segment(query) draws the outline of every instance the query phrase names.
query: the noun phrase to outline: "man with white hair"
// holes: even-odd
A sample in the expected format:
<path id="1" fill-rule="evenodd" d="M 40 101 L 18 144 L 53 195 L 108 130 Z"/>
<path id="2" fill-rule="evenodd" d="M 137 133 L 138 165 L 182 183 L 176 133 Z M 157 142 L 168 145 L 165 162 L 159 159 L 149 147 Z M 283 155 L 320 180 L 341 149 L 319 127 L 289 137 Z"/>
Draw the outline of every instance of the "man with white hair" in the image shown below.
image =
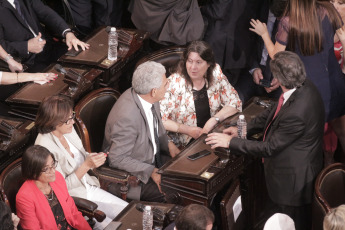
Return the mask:
<path id="1" fill-rule="evenodd" d="M 159 114 L 159 101 L 163 98 L 168 87 L 169 83 L 165 75 L 166 71 L 163 65 L 152 61 L 148 61 L 138 66 L 133 75 L 132 87 L 123 93 L 111 110 L 106 123 L 103 147 L 104 151 L 109 151 L 109 157 L 108 159 L 110 167 L 124 170 L 137 177 L 141 184 L 136 187 L 131 186 L 128 196 L 132 199 L 157 202 L 165 202 L 164 196 L 161 192 L 160 185 L 161 175 L 156 172 L 170 157 L 174 157 L 179 151 L 173 143 L 169 142 Z M 117 191 L 108 190 L 116 195 Z"/>

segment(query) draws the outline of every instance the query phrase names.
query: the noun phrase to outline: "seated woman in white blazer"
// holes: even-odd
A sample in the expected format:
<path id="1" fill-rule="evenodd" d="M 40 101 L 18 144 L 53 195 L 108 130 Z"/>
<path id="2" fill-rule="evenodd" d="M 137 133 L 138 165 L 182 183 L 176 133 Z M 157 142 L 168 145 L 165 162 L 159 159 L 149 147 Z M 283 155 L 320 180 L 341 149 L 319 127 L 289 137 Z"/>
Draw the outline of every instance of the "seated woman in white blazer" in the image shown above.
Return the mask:
<path id="1" fill-rule="evenodd" d="M 44 99 L 39 108 L 35 123 L 37 130 L 39 133 L 34 144 L 46 147 L 54 156 L 58 163 L 56 170 L 60 172 L 65 178 L 70 195 L 87 199 L 92 201 L 98 204 L 98 209 L 103 211 L 107 217 L 102 223 L 97 222 L 94 229 L 104 229 L 116 216 L 120 212 L 126 207 L 128 203 L 113 195 L 101 189 L 97 178 L 91 176 L 87 173 L 89 169 L 101 166 L 105 162 L 107 154 L 103 153 L 90 153 L 86 152 L 79 137 L 73 127 L 75 115 L 72 109 L 73 108 L 71 100 L 62 96 L 52 96 Z"/>

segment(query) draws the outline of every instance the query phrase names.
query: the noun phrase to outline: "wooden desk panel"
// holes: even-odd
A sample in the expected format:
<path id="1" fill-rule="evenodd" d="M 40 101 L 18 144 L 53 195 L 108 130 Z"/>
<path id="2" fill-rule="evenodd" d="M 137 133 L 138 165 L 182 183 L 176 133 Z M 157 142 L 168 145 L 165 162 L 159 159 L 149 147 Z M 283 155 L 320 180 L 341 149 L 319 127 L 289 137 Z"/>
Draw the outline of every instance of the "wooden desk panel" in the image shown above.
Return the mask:
<path id="1" fill-rule="evenodd" d="M 90 68 L 85 66 L 80 66 L 79 68 L 75 68 L 65 67 L 66 70 L 72 69 L 77 72 L 81 75 L 81 79 L 77 85 L 73 84 L 70 85 L 65 82 L 65 76 L 61 73 L 54 69 L 55 64 L 51 64 L 44 72 L 50 72 L 58 74 L 58 78 L 54 81 L 42 85 L 34 83 L 29 83 L 24 86 L 8 98 L 7 97 L 6 102 L 10 104 L 11 108 L 10 113 L 28 119 L 34 120 L 39 106 L 41 102 L 44 98 L 48 96 L 59 95 L 64 95 L 71 98 L 75 102 L 83 95 L 92 89 L 95 80 L 102 72 L 101 70 L 95 69 Z"/>
<path id="2" fill-rule="evenodd" d="M 119 43 L 118 52 L 118 59 L 115 61 L 111 61 L 107 59 L 108 45 L 108 35 L 107 28 L 103 26 L 99 28 L 93 33 L 84 39 L 84 41 L 90 44 L 90 48 L 87 50 L 80 53 L 75 57 L 64 55 L 57 61 L 65 63 L 70 63 L 76 65 L 86 65 L 91 66 L 95 68 L 101 69 L 104 73 L 101 78 L 101 84 L 107 85 L 107 86 L 118 83 L 120 77 L 129 67 L 133 67 L 135 63 L 139 57 L 141 48 L 142 48 L 144 40 L 148 38 L 149 33 L 144 31 L 129 29 L 120 28 L 118 31 L 123 31 L 131 35 L 133 39 L 129 40 L 130 44 Z"/>

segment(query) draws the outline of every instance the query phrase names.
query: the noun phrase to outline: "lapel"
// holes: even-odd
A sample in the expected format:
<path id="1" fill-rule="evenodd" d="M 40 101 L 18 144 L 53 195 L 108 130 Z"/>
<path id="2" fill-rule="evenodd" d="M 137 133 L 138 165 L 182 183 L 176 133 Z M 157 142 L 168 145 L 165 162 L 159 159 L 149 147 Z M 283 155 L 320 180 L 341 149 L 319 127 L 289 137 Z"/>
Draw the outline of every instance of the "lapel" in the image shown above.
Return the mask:
<path id="1" fill-rule="evenodd" d="M 2 2 L 2 6 L 5 8 L 9 9 L 17 19 L 25 28 L 29 29 L 25 22 L 19 14 L 17 10 L 6 0 L 3 0 Z M 21 3 L 20 5 L 22 5 Z"/>
<path id="2" fill-rule="evenodd" d="M 64 147 L 56 136 L 51 133 L 48 135 L 51 135 L 51 138 L 56 145 L 60 150 L 61 151 L 63 151 L 63 153 L 66 157 L 67 161 L 73 169 L 74 168 L 76 167 L 76 163 L 74 159 L 70 154 Z M 68 140 L 77 147 L 70 139 Z"/>
<path id="3" fill-rule="evenodd" d="M 134 101 L 138 107 L 141 115 L 144 121 L 145 121 L 146 133 L 147 136 L 151 142 L 152 145 L 153 142 L 150 131 L 147 118 L 146 119 L 146 115 L 139 98 L 138 99 L 138 95 L 135 92 L 133 88 L 131 90 L 132 96 L 134 100 Z"/>
<path id="4" fill-rule="evenodd" d="M 37 23 L 35 22 L 32 10 L 29 10 L 32 8 L 27 7 L 28 4 L 26 0 L 25 1 L 19 0 L 21 8 L 21 10 L 25 17 L 28 23 L 35 33 L 38 35 L 39 30 L 37 26 Z M 19 17 L 21 16 L 18 13 Z"/>

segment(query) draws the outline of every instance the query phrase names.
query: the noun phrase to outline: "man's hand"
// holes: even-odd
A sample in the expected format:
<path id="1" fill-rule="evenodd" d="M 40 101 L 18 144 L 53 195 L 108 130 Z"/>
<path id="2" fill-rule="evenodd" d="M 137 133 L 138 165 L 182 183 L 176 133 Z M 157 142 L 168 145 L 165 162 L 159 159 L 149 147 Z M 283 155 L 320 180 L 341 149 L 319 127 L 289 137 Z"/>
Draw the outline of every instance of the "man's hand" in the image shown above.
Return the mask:
<path id="1" fill-rule="evenodd" d="M 162 193 L 160 183 L 161 185 L 161 175 L 157 173 L 158 169 L 156 168 L 155 167 L 151 175 L 152 180 L 156 183 L 160 192 L 161 193 Z"/>
<path id="2" fill-rule="evenodd" d="M 255 84 L 259 85 L 261 79 L 263 79 L 262 70 L 260 68 L 256 68 L 253 73 L 252 78 L 253 76 L 253 82 L 254 80 Z"/>
<path id="3" fill-rule="evenodd" d="M 238 131 L 237 127 L 232 127 L 234 126 L 228 128 L 223 130 L 223 133 L 226 134 L 230 135 L 232 137 L 238 137 Z"/>
<path id="4" fill-rule="evenodd" d="M 42 52 L 46 43 L 46 41 L 41 38 L 42 36 L 40 32 L 37 36 L 29 40 L 28 41 L 28 51 L 32 53 L 37 53 L 35 54 Z"/>
<path id="5" fill-rule="evenodd" d="M 11 71 L 12 72 L 23 72 L 23 67 L 21 63 L 19 63 L 12 58 L 10 59 L 9 59 L 7 63 L 8 63 L 9 68 Z"/>
<path id="6" fill-rule="evenodd" d="M 279 87 L 279 83 L 277 79 L 276 78 L 272 78 L 274 79 L 271 81 L 271 87 L 267 88 L 265 87 L 266 92 L 269 93 L 270 93 L 275 90 Z"/>
<path id="7" fill-rule="evenodd" d="M 206 144 L 211 145 L 211 148 L 214 149 L 218 147 L 229 148 L 229 145 L 232 138 L 233 137 L 227 134 L 221 133 L 210 133 L 205 140 L 206 142 Z"/>
<path id="8" fill-rule="evenodd" d="M 75 36 L 72 32 L 68 32 L 66 35 L 66 45 L 68 46 L 68 50 L 71 50 L 73 46 L 75 50 L 78 51 L 78 46 L 80 46 L 83 51 L 90 48 L 89 47 L 90 45 L 81 41 L 77 38 Z"/>

